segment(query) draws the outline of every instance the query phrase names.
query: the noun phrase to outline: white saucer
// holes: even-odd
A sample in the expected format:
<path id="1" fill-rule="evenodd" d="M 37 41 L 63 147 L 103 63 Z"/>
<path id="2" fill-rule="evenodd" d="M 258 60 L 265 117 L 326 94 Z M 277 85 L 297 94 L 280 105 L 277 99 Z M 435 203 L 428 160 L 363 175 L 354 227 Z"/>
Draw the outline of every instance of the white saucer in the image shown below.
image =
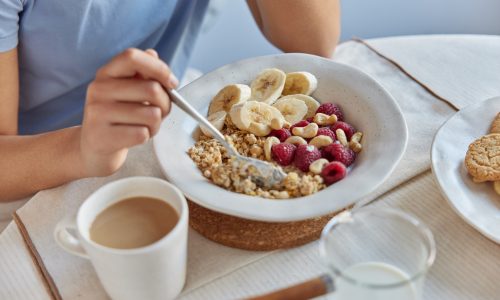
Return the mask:
<path id="1" fill-rule="evenodd" d="M 432 170 L 443 193 L 451 205 L 464 220 L 487 237 L 500 244 L 500 197 L 493 189 L 491 182 L 481 183 L 474 183 L 468 174 L 464 164 L 464 158 L 469 145 L 476 139 L 488 133 L 491 123 L 495 116 L 500 110 L 500 96 L 465 107 L 444 123 L 438 131 L 434 139 L 431 151 Z"/>

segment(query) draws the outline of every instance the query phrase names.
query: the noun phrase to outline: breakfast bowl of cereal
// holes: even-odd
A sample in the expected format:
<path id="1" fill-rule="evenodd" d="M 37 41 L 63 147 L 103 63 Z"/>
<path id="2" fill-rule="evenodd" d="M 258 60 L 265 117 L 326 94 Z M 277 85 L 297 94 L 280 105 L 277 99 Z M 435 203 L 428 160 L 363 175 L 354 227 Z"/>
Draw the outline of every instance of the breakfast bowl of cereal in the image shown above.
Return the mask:
<path id="1" fill-rule="evenodd" d="M 154 149 L 160 165 L 167 179 L 181 189 L 190 200 L 203 207 L 213 211 L 246 219 L 270 222 L 291 222 L 323 216 L 350 206 L 376 189 L 390 174 L 402 156 L 407 142 L 407 127 L 403 116 L 396 102 L 384 88 L 368 75 L 352 67 L 311 55 L 301 54 L 283 54 L 248 59 L 225 66 L 203 76 L 180 90 L 180 94 L 219 130 L 233 149 L 242 155 L 265 161 L 282 171 L 283 181 L 271 186 L 253 179 L 251 168 L 235 168 L 234 157 L 203 127 L 174 105 L 169 116 L 154 139 Z"/>

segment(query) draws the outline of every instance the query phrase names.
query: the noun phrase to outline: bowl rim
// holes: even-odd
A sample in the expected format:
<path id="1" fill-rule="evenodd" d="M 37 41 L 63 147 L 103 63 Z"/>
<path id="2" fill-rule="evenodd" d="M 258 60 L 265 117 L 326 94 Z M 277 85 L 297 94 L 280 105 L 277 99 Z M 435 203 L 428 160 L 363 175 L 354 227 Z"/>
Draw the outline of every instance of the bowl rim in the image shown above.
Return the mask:
<path id="1" fill-rule="evenodd" d="M 204 207 L 214 211 L 247 219 L 270 222 L 286 222 L 303 220 L 322 216 L 332 212 L 340 210 L 354 204 L 376 190 L 392 173 L 398 164 L 405 152 L 408 142 L 408 129 L 406 121 L 399 105 L 389 92 L 375 79 L 358 68 L 313 55 L 298 53 L 289 53 L 285 54 L 268 55 L 249 58 L 241 60 L 225 65 L 205 74 L 199 78 L 180 89 L 181 94 L 185 88 L 194 85 L 205 77 L 232 68 L 236 65 L 245 64 L 258 60 L 266 60 L 279 59 L 283 57 L 307 59 L 311 59 L 321 63 L 330 64 L 359 76 L 359 78 L 371 82 L 385 97 L 386 104 L 390 104 L 395 113 L 393 117 L 398 121 L 400 135 L 395 147 L 399 150 L 393 156 L 382 175 L 378 174 L 376 183 L 371 183 L 369 188 L 359 197 L 345 201 L 345 199 L 339 199 L 339 207 L 332 210 L 325 207 L 323 210 L 302 210 L 298 209 L 286 215 L 282 214 L 272 214 L 263 209 L 258 212 L 259 213 L 244 211 L 240 208 L 230 207 L 222 207 L 199 198 L 194 195 L 189 188 L 184 188 L 183 183 L 176 180 L 175 175 L 170 175 L 166 168 L 162 163 L 160 150 L 165 151 L 159 145 L 159 134 L 153 138 L 154 152 L 160 165 L 160 169 L 169 182 L 176 184 L 183 192 L 188 199 Z M 294 206 L 294 203 L 300 203 L 306 199 L 316 196 L 327 189 L 318 192 L 311 195 L 284 200 L 272 200 L 263 198 L 256 196 L 251 196 L 229 191 L 210 182 L 209 184 L 222 191 L 225 196 L 231 197 L 260 199 L 266 202 L 259 202 L 272 211 L 284 205 L 289 205 Z M 179 110 L 176 106 L 171 110 Z M 177 181 L 181 185 L 177 185 Z"/>

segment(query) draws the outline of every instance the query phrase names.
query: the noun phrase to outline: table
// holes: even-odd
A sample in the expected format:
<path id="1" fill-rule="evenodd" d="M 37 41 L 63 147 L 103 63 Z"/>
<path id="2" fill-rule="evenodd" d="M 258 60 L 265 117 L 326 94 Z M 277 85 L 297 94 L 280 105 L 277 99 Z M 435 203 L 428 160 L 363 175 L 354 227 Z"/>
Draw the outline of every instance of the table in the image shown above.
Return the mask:
<path id="1" fill-rule="evenodd" d="M 438 250 L 436 263 L 430 271 L 424 292 L 424 299 L 499 299 L 500 287 L 497 283 L 500 273 L 500 246 L 481 235 L 457 216 L 440 193 L 430 171 L 428 153 L 432 137 L 438 125 L 458 109 L 472 102 L 500 95 L 500 37 L 459 35 L 455 36 L 417 36 L 350 41 L 338 46 L 334 60 L 360 68 L 382 83 L 399 102 L 406 117 L 414 120 L 423 105 L 437 115 L 436 120 L 426 120 L 428 130 L 410 131 L 411 155 L 406 155 L 401 164 L 416 166 L 409 172 L 397 171 L 389 180 L 394 186 L 380 195 L 369 205 L 394 207 L 413 214 L 429 225 L 436 238 Z M 266 252 L 252 252 L 229 248 L 210 242 L 191 230 L 189 242 L 188 280 L 180 299 L 232 299 L 262 293 L 318 275 L 325 271 L 317 252 L 317 241 L 295 249 Z M 21 235 L 22 225 L 11 222 L 0 235 L 0 299 L 56 299 L 60 297 L 86 299 L 102 298 L 101 287 L 89 281 L 93 271 L 85 260 L 77 261 L 73 270 L 75 274 L 89 274 L 62 286 L 55 267 L 49 267 L 67 258 L 47 241 L 47 246 L 39 245 L 41 257 L 33 257 Z M 161 176 L 160 170 L 140 170 L 127 164 L 120 172 L 106 179 L 88 179 L 39 193 L 17 213 L 22 217 L 35 212 L 43 216 L 58 195 L 68 195 L 82 187 L 96 187 L 107 181 L 120 177 L 144 173 L 154 176 Z M 131 151 L 128 161 L 143 161 L 145 165 L 155 165 L 151 145 L 147 144 Z M 43 218 L 37 223 L 25 226 L 30 233 L 41 232 L 50 235 L 51 228 L 43 228 Z M 36 264 L 37 258 L 48 264 L 44 274 Z M 68 204 L 60 214 L 75 208 Z M 79 286 L 89 287 L 81 292 Z"/>

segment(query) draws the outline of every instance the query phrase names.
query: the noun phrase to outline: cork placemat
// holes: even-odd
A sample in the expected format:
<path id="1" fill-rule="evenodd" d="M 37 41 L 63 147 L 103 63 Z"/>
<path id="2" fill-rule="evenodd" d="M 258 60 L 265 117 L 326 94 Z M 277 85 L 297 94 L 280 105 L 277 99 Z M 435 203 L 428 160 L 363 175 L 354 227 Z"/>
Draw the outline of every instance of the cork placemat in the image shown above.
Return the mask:
<path id="1" fill-rule="evenodd" d="M 191 201 L 188 201 L 190 216 L 190 226 L 195 230 L 205 237 L 217 243 L 234 248 L 256 251 L 264 251 L 295 247 L 311 242 L 319 238 L 323 228 L 331 218 L 341 211 L 332 213 L 319 217 L 301 221 L 289 222 L 265 222 L 245 219 L 213 211 L 197 204 Z"/>

